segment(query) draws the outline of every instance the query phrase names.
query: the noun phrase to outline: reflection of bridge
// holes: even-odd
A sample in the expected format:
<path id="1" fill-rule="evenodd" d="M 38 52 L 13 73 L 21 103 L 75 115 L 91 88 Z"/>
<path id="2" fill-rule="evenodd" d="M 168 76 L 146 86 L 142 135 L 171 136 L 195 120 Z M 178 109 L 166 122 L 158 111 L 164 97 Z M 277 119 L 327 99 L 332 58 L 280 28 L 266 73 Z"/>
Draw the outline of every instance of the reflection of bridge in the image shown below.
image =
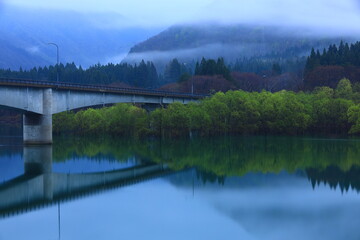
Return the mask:
<path id="1" fill-rule="evenodd" d="M 82 174 L 65 174 L 52 172 L 52 146 L 44 146 L 40 147 L 24 147 L 24 156 L 25 174 L 12 180 L 0 185 L 0 217 L 4 217 L 22 213 L 53 204 L 62 201 L 66 201 L 116 187 L 124 186 L 140 182 L 169 173 L 171 172 L 165 165 L 147 164 L 114 171 Z"/>
<path id="2" fill-rule="evenodd" d="M 23 131 L 24 142 L 28 144 L 47 144 L 52 143 L 52 114 L 58 113 L 70 110 L 93 106 L 118 103 L 138 103 L 162 105 L 176 102 L 180 102 L 186 104 L 204 97 L 203 95 L 196 95 L 185 93 L 176 93 L 161 91 L 137 89 L 132 89 L 103 86 L 85 85 L 65 83 L 11 79 L 0 79 L 0 105 L 12 108 L 18 109 L 24 112 Z"/>

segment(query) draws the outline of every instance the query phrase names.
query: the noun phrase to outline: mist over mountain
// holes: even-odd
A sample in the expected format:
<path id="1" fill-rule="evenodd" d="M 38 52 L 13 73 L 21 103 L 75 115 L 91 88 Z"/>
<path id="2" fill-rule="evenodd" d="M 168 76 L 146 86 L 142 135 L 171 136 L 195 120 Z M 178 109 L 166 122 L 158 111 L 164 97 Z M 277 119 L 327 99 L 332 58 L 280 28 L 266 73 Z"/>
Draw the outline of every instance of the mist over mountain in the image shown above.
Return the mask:
<path id="1" fill-rule="evenodd" d="M 28 69 L 37 66 L 42 66 L 56 63 L 56 47 L 46 44 L 52 42 L 58 44 L 60 51 L 60 62 L 74 62 L 78 65 L 85 67 L 99 63 L 120 62 L 132 46 L 136 43 L 144 40 L 160 31 L 156 28 L 129 27 L 127 23 L 128 19 L 116 13 L 83 13 L 61 10 L 30 9 L 10 6 L 1 8 L 0 15 L 0 68 L 22 69 Z"/>
<path id="2" fill-rule="evenodd" d="M 176 58 L 183 62 L 196 61 L 203 57 L 210 58 L 224 57 L 227 62 L 231 62 L 243 58 L 278 59 L 290 59 L 304 56 L 308 56 L 312 48 L 319 49 L 327 48 L 331 44 L 337 44 L 342 40 L 350 42 L 354 42 L 357 38 L 353 36 L 331 36 L 315 34 L 313 31 L 304 27 L 298 27 L 270 26 L 247 24 L 235 24 L 225 25 L 209 23 L 207 24 L 185 25 L 173 26 L 153 37 L 132 47 L 124 61 L 129 62 L 137 62 L 142 59 L 153 61 L 159 66 L 166 64 L 169 60 Z"/>

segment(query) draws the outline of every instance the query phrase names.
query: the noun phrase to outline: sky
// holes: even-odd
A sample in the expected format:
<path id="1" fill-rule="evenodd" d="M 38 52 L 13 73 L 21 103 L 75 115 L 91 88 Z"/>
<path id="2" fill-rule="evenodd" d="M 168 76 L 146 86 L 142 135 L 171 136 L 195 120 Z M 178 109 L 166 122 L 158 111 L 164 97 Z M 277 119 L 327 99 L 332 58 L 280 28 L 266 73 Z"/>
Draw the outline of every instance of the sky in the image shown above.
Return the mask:
<path id="1" fill-rule="evenodd" d="M 126 0 L 102 0 L 101 3 L 97 0 L 15 0 L 3 0 L 7 4 L 35 8 L 70 10 L 82 12 L 111 12 L 120 14 L 130 21 L 135 25 L 152 27 L 157 26 L 164 27 L 179 23 L 183 23 L 206 22 L 211 21 L 225 23 L 263 23 L 286 25 L 292 25 L 309 26 L 317 28 L 324 28 L 336 30 L 341 29 L 348 31 L 358 30 L 360 23 L 360 0 L 170 0 L 154 0 L 150 1 L 138 0 L 124 1 Z"/>

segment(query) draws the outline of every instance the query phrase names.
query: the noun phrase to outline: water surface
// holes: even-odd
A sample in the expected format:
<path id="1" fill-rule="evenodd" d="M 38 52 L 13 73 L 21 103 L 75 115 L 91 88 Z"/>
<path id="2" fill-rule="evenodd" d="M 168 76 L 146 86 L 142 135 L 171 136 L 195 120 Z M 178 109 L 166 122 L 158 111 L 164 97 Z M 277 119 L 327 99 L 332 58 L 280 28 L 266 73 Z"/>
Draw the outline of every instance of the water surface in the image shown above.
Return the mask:
<path id="1" fill-rule="evenodd" d="M 55 138 L 53 147 L 23 147 L 19 137 L 1 137 L 0 145 L 0 239 L 197 239 L 360 239 L 359 223 L 360 203 L 360 139 L 336 139 L 285 137 L 236 137 L 183 140 L 155 140 L 139 141 L 128 139 L 101 138 L 97 139 L 71 138 Z"/>

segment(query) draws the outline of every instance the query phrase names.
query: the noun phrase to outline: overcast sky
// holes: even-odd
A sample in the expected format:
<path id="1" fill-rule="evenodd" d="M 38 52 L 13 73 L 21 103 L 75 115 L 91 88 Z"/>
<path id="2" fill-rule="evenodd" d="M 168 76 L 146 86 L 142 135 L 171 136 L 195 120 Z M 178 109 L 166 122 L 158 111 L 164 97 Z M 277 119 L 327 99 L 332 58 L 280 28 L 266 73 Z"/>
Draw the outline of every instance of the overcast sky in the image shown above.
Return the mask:
<path id="1" fill-rule="evenodd" d="M 331 29 L 335 31 L 342 29 L 346 31 L 358 31 L 360 24 L 359 0 L 152 0 L 152 1 L 140 0 L 70 0 L 5 0 L 5 4 L 10 4 L 35 8 L 47 8 L 69 10 L 73 10 L 83 12 L 115 12 L 120 14 L 136 25 L 147 26 L 169 26 L 178 23 L 212 21 L 227 23 L 240 23 L 244 22 L 267 23 L 271 23 L 283 25 L 297 25 L 308 26 Z"/>

